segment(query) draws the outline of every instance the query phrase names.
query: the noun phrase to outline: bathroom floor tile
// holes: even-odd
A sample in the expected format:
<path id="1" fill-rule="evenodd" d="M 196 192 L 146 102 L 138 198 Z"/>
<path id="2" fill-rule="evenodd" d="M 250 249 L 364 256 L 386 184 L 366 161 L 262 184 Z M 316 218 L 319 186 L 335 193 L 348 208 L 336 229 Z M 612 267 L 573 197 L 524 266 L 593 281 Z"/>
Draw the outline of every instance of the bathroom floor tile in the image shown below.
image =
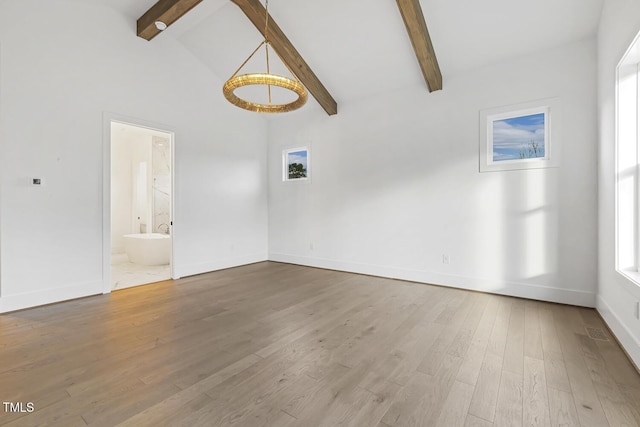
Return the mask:
<path id="1" fill-rule="evenodd" d="M 167 280 L 171 279 L 170 268 L 169 264 L 158 266 L 147 266 L 135 264 L 127 261 L 123 262 L 113 263 L 111 267 L 111 281 L 113 290 L 126 288 L 139 285 Z"/>

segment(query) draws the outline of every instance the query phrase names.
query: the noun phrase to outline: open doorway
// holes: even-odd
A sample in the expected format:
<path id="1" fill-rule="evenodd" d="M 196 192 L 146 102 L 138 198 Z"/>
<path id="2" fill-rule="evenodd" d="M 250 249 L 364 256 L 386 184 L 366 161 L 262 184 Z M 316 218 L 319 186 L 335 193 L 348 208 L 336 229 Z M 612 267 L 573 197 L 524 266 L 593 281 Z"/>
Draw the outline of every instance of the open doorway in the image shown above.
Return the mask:
<path id="1" fill-rule="evenodd" d="M 173 146 L 173 133 L 120 121 L 111 120 L 109 124 L 110 128 L 110 184 L 109 263 L 110 279 L 107 285 L 110 291 L 171 279 L 172 275 L 171 261 L 172 255 Z"/>

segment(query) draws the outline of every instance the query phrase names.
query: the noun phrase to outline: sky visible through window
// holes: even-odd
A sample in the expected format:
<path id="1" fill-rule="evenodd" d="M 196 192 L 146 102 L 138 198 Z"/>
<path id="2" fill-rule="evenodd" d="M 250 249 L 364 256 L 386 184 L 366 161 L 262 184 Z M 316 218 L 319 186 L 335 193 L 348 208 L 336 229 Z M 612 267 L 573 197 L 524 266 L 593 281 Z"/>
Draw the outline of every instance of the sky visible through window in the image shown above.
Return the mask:
<path id="1" fill-rule="evenodd" d="M 308 152 L 304 150 L 287 153 L 288 179 L 298 179 L 307 177 L 307 168 Z"/>
<path id="2" fill-rule="evenodd" d="M 494 162 L 535 158 L 545 158 L 545 113 L 538 113 L 536 114 L 521 116 L 493 121 L 493 160 Z"/>
<path id="3" fill-rule="evenodd" d="M 288 153 L 288 164 L 299 163 L 303 165 L 306 170 L 307 166 L 307 151 L 298 151 L 296 152 L 292 152 Z"/>

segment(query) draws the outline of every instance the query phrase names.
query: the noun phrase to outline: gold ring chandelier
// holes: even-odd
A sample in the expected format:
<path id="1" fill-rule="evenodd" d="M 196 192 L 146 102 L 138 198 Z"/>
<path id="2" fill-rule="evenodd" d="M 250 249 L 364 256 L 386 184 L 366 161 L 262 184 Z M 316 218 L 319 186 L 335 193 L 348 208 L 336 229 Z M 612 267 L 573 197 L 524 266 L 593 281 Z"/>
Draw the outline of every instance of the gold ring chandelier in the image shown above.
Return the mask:
<path id="1" fill-rule="evenodd" d="M 269 113 L 279 113 L 293 111 L 303 106 L 306 102 L 308 97 L 306 89 L 287 65 L 282 61 L 292 75 L 294 79 L 270 73 L 269 53 L 268 26 L 269 17 L 268 10 L 268 0 L 265 1 L 265 11 L 266 15 L 265 26 L 264 39 L 260 44 L 243 63 L 223 86 L 223 93 L 226 99 L 234 105 L 243 109 L 256 112 Z M 268 93 L 268 103 L 259 103 L 246 100 L 237 96 L 234 91 L 238 88 L 250 85 L 266 85 Z M 266 73 L 254 73 L 237 75 L 240 71 L 263 45 L 265 46 L 266 62 Z M 298 98 L 292 102 L 283 104 L 276 104 L 272 103 L 271 90 L 271 85 L 289 90 L 297 94 Z"/>

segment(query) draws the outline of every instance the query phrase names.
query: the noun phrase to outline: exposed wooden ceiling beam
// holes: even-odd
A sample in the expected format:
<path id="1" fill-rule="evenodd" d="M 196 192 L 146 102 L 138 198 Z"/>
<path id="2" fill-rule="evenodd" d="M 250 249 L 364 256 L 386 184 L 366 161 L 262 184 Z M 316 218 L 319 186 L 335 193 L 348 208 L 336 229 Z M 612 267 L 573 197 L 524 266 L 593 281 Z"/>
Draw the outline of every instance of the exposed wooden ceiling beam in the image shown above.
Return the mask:
<path id="1" fill-rule="evenodd" d="M 337 103 L 293 45 L 271 16 L 269 16 L 268 31 L 268 39 L 271 45 L 285 63 L 329 115 L 337 114 Z M 264 7 L 259 0 L 230 0 L 234 3 L 240 7 L 240 8 L 264 37 L 266 11 Z"/>
<path id="2" fill-rule="evenodd" d="M 137 35 L 142 38 L 148 40 L 152 39 L 161 32 L 155 25 L 155 21 L 160 21 L 168 27 L 204 0 L 159 0 L 156 4 L 149 9 L 144 15 L 137 20 Z"/>
<path id="3" fill-rule="evenodd" d="M 431 92 L 442 89 L 442 77 L 433 46 L 428 31 L 421 6 L 418 0 L 396 0 L 420 66 L 429 90 Z"/>

